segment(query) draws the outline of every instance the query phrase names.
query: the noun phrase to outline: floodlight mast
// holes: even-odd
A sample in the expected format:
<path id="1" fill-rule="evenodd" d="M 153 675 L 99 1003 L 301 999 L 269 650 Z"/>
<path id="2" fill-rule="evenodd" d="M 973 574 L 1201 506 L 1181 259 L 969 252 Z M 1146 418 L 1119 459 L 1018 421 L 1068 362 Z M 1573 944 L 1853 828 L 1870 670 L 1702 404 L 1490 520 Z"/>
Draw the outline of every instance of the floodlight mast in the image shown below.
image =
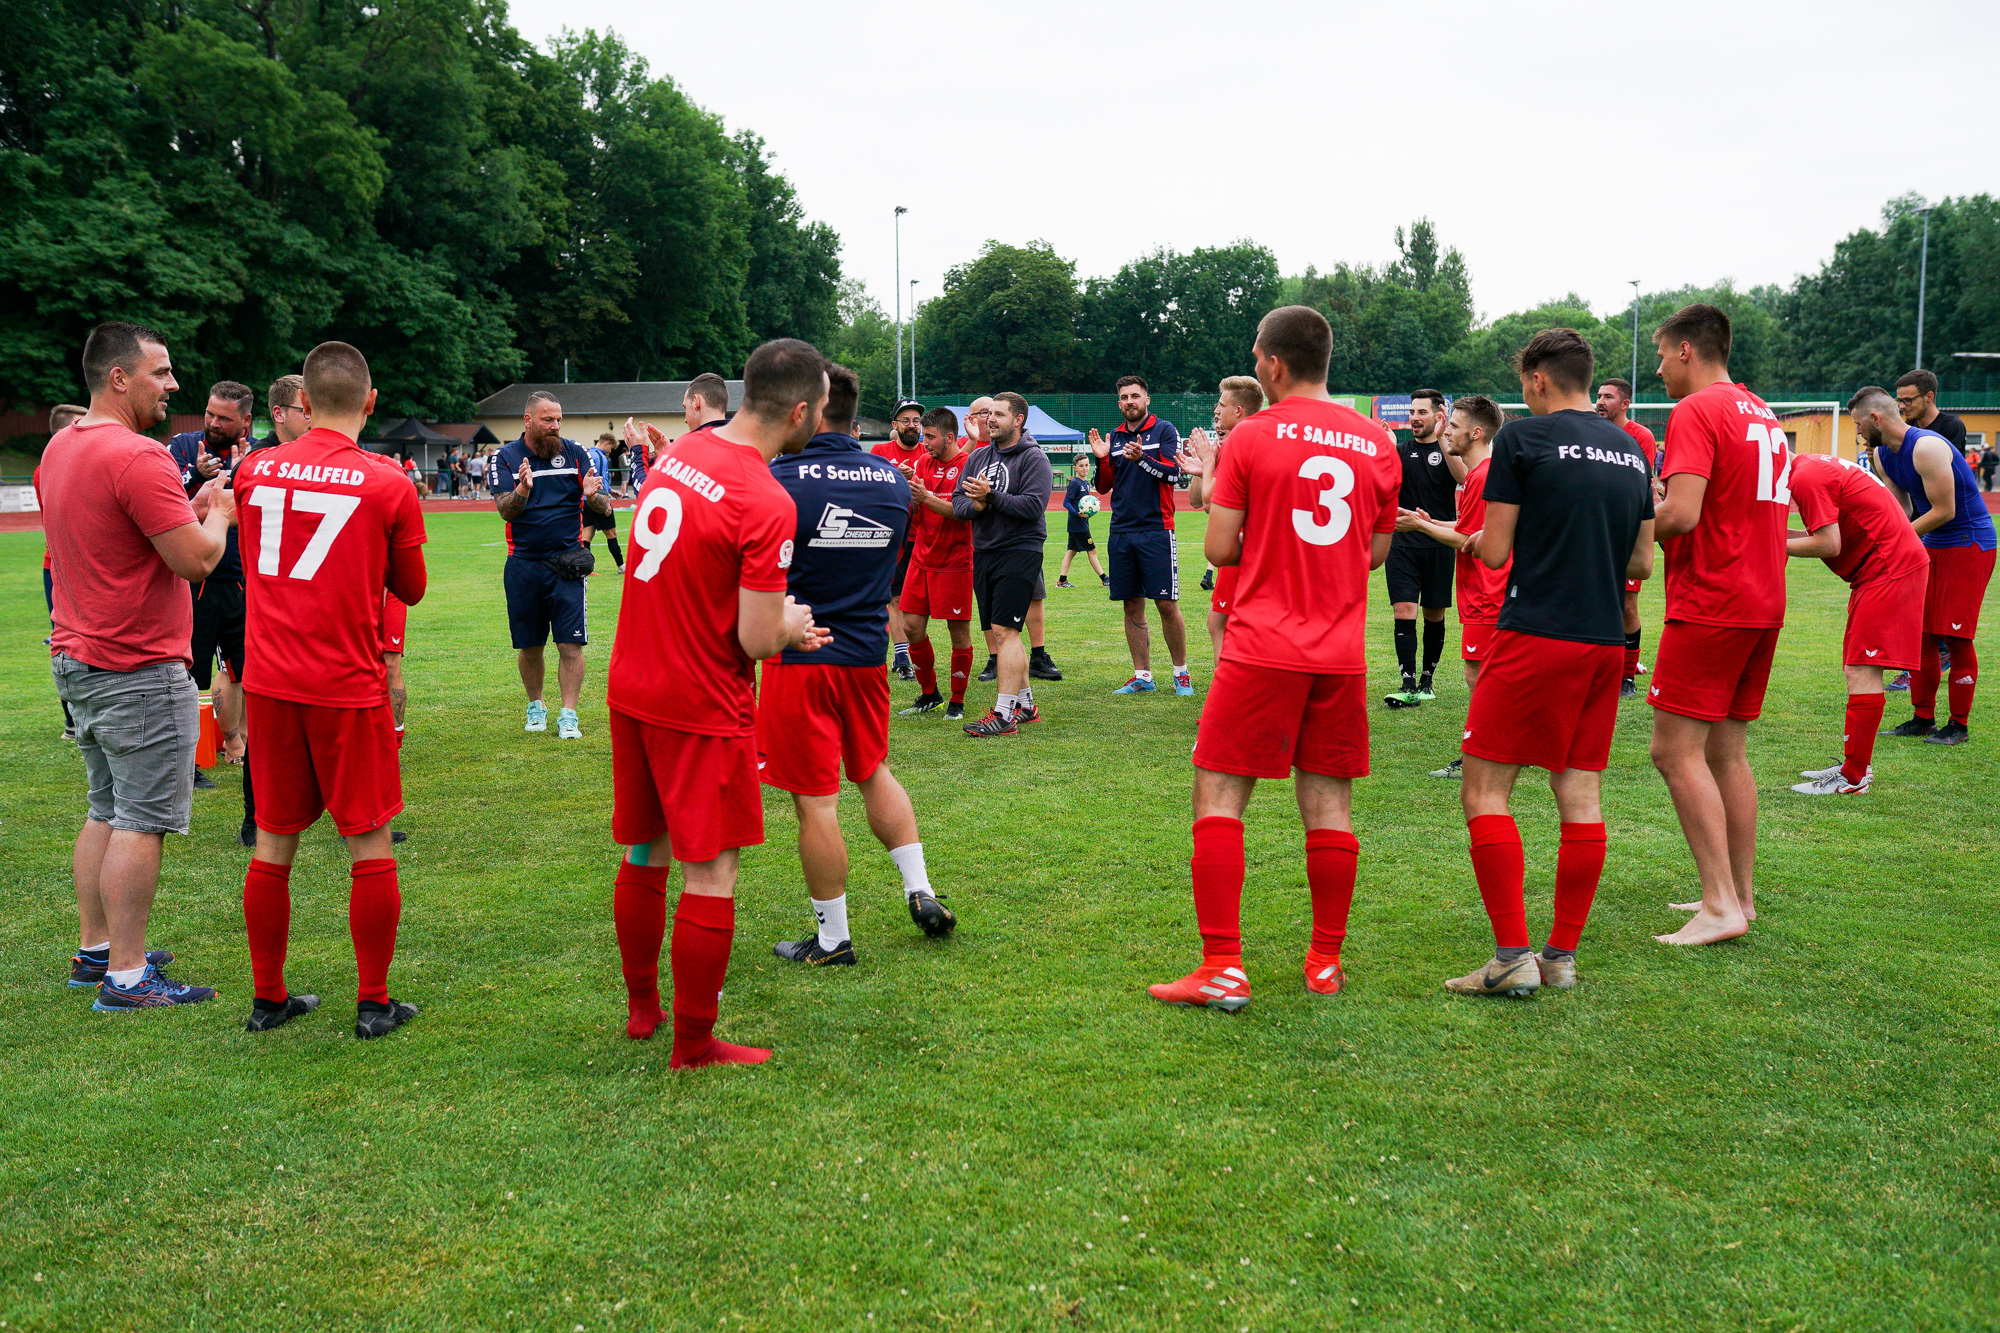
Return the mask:
<path id="1" fill-rule="evenodd" d="M 916 301 L 915 289 L 919 280 L 909 279 L 911 324 L 910 335 L 910 398 L 918 398 L 917 355 L 917 344 L 915 319 Z"/>
<path id="2" fill-rule="evenodd" d="M 896 330 L 896 360 L 897 364 L 896 379 L 896 397 L 899 402 L 904 396 L 903 383 L 902 331 L 900 260 L 900 218 L 908 210 L 903 206 L 894 206 L 895 245 L 895 285 L 894 294 Z"/>
<path id="3" fill-rule="evenodd" d="M 1923 363 L 1923 346 L 1925 299 L 1925 291 L 1927 283 L 1927 255 L 1930 206 L 1926 206 L 1920 210 L 1923 218 L 1923 229 L 1920 256 L 1920 274 L 1915 341 L 1914 366 L 1921 370 Z"/>
<path id="4" fill-rule="evenodd" d="M 1639 319 L 1638 304 L 1640 280 L 1627 280 L 1635 288 L 1632 305 L 1632 359 L 1631 378 L 1632 392 L 1635 399 L 1638 391 L 1639 333 Z"/>

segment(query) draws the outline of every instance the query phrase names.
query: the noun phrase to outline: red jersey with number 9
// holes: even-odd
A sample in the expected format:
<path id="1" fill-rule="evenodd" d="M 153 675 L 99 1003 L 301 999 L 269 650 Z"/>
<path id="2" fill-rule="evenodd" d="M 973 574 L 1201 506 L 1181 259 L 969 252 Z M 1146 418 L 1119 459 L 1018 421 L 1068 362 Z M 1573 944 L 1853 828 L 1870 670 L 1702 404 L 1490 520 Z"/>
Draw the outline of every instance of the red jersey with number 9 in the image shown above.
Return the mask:
<path id="1" fill-rule="evenodd" d="M 793 553 L 796 507 L 758 451 L 705 430 L 680 436 L 655 459 L 631 522 L 622 601 L 608 673 L 607 704 L 616 711 L 654 725 L 687 733 L 727 737 L 752 735 L 755 728 L 754 666 L 738 642 L 738 588 L 783 593 Z"/>
<path id="2" fill-rule="evenodd" d="M 1393 439 L 1381 426 L 1344 406 L 1292 396 L 1245 420 L 1232 430 L 1220 463 L 1212 504 L 1245 513 L 1240 574 L 1221 657 L 1251 665 L 1319 674 L 1365 673 L 1363 638 L 1373 534 L 1393 531 L 1403 475 Z"/>
<path id="3" fill-rule="evenodd" d="M 1662 480 L 1687 472 L 1709 479 L 1699 517 L 1692 531 L 1666 541 L 1666 619 L 1723 626 L 1769 628 L 1782 627 L 1786 597 L 1787 527 L 1791 500 L 1787 479 L 1791 457 L 1782 425 L 1761 398 L 1739 386 L 1720 380 L 1679 401 L 1667 423 L 1667 461 Z"/>
<path id="4" fill-rule="evenodd" d="M 351 438 L 326 428 L 314 428 L 293 442 L 256 451 L 239 467 L 233 482 L 245 584 L 244 689 L 264 697 L 326 707 L 371 708 L 388 701 L 379 629 L 391 549 L 422 545 L 427 538 L 415 489 L 394 462 L 359 448 Z"/>

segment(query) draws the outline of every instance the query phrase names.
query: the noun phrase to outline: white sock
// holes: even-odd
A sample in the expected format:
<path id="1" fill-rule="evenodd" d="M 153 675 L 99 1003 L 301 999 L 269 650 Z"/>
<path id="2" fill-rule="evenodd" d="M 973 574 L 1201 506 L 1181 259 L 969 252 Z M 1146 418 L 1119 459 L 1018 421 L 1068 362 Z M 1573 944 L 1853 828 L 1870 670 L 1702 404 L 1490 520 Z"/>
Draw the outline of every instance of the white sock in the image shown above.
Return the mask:
<path id="1" fill-rule="evenodd" d="M 1019 695 L 1004 693 L 997 695 L 994 713 L 1003 720 L 1010 719 L 1019 701 Z"/>
<path id="2" fill-rule="evenodd" d="M 1175 664 L 1173 668 L 1174 674 L 1178 676 L 1188 674 L 1188 667 L 1184 664 Z"/>
<path id="3" fill-rule="evenodd" d="M 846 894 L 831 900 L 812 900 L 812 906 L 819 923 L 818 937 L 821 948 L 830 950 L 849 940 Z"/>
<path id="4" fill-rule="evenodd" d="M 1032 686 L 1023 688 L 1018 697 L 1022 707 L 1032 707 L 1033 703 Z"/>
<path id="5" fill-rule="evenodd" d="M 106 979 L 121 988 L 132 986 L 140 980 L 146 970 L 144 964 L 140 967 L 126 970 L 106 971 Z"/>
<path id="6" fill-rule="evenodd" d="M 920 893 L 932 892 L 928 876 L 921 842 L 915 842 L 900 847 L 889 849 L 889 854 L 903 877 L 906 899 Z"/>
<path id="7" fill-rule="evenodd" d="M 1151 682 L 1153 679 L 1153 673 L 1148 669 L 1135 668 L 1133 673 L 1136 678 L 1143 681 Z"/>
<path id="8" fill-rule="evenodd" d="M 101 944 L 80 949 L 80 952 L 87 953 L 108 953 L 110 946 L 110 942 L 108 939 Z"/>

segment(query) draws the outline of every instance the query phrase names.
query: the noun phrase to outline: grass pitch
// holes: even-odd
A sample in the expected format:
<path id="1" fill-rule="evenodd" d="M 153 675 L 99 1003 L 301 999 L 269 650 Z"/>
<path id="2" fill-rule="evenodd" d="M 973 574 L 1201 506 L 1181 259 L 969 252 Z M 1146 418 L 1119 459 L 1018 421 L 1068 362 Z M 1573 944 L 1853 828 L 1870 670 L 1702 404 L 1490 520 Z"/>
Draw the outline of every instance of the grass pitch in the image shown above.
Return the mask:
<path id="1" fill-rule="evenodd" d="M 1363 855 L 1341 997 L 1308 997 L 1298 976 L 1308 920 L 1301 837 L 1287 787 L 1266 785 L 1250 809 L 1244 945 L 1256 1003 L 1234 1018 L 1156 1006 L 1142 987 L 1181 974 L 1198 956 L 1187 883 L 1189 755 L 1201 698 L 1111 696 L 1128 672 L 1118 613 L 1095 588 L 1050 592 L 1049 643 L 1068 679 L 1036 690 L 1047 720 L 1017 738 L 973 743 L 940 719 L 895 720 L 891 761 L 915 798 L 933 877 L 961 917 L 956 939 L 930 944 L 907 922 L 893 869 L 847 800 L 858 969 L 813 974 L 772 958 L 769 944 L 810 927 L 787 799 L 767 798 L 767 845 L 747 852 L 721 1035 L 776 1048 L 767 1067 L 669 1074 L 665 1041 L 628 1042 L 610 911 L 609 756 L 601 691 L 620 589 L 596 578 L 581 744 L 525 733 L 503 613 L 497 519 L 431 515 L 431 593 L 411 614 L 402 937 L 391 988 L 425 1013 L 386 1041 L 354 1042 L 344 849 L 324 822 L 306 837 L 295 873 L 291 985 L 328 997 L 321 1013 L 252 1038 L 233 769 L 197 801 L 193 836 L 170 840 L 152 940 L 181 954 L 174 975 L 222 987 L 220 1001 L 187 1011 L 105 1017 L 63 984 L 76 923 L 67 862 L 84 790 L 47 674 L 36 534 L 1 534 L 0 803 L 0 1317 L 5 1329 L 1383 1329 L 1974 1329 L 2000 1325 L 1996 1108 L 1995 707 L 1989 687 L 1961 749 L 1884 740 L 1868 797 L 1808 800 L 1785 788 L 1839 752 L 1843 588 L 1816 563 L 1792 565 L 1791 616 L 1751 752 L 1762 790 L 1759 922 L 1746 940 L 1695 952 L 1654 945 L 1696 883 L 1663 786 L 1645 758 L 1651 711 L 1626 703 L 1604 792 L 1611 852 L 1572 992 L 1517 1002 L 1450 998 L 1438 984 L 1490 954 L 1454 785 L 1424 776 L 1455 753 L 1465 694 L 1449 659 L 1436 705 L 1374 716 L 1374 776 L 1356 788 Z M 1546 785 L 1525 780 L 1515 803 L 1527 844 L 1531 930 L 1546 931 L 1557 827 Z M 1370 612 L 1377 694 L 1392 685 L 1386 604 Z M 1180 535 L 1190 586 L 1200 570 L 1198 514 Z M 1643 597 L 1649 661 L 1661 614 L 1657 579 Z M 1196 682 L 1209 662 L 1193 592 Z"/>

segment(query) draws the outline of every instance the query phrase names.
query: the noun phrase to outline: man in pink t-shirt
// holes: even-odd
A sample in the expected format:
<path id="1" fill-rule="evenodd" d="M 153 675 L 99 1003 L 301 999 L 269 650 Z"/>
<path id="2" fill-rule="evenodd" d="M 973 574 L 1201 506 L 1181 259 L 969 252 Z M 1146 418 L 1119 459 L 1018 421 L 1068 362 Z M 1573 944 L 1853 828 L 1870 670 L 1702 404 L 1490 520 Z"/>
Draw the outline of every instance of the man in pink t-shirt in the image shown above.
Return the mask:
<path id="1" fill-rule="evenodd" d="M 71 986 L 98 988 L 94 1008 L 108 1013 L 213 999 L 214 990 L 168 980 L 161 970 L 173 955 L 144 948 L 166 832 L 188 831 L 199 706 L 187 655 L 193 613 L 185 584 L 206 578 L 221 559 L 235 511 L 230 493 L 211 481 L 190 502 L 173 462 L 158 442 L 139 433 L 165 419 L 167 399 L 177 388 L 162 335 L 138 325 L 111 321 L 91 331 L 81 363 L 91 396 L 89 413 L 50 440 L 40 472 L 45 529 L 52 566 L 52 668 L 58 693 L 72 714 L 88 780 L 88 813 L 75 847 L 74 872 L 80 923 L 80 950 L 72 962 Z"/>

